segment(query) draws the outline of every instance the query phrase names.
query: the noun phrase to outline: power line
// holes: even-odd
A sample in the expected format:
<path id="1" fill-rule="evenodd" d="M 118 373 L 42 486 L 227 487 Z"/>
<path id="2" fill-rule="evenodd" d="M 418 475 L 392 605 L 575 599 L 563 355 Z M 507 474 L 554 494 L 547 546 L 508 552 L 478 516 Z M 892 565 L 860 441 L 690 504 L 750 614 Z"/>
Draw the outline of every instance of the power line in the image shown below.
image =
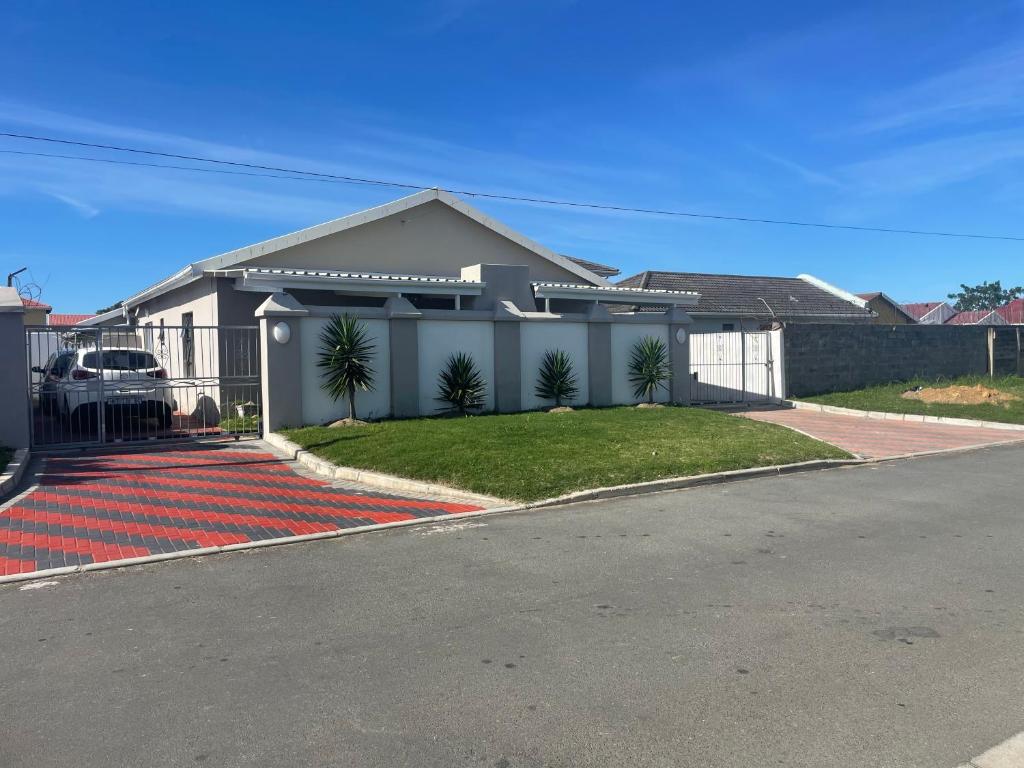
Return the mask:
<path id="1" fill-rule="evenodd" d="M 64 159 L 200 172 L 217 172 L 225 174 L 296 180 L 329 181 L 405 189 L 422 190 L 436 187 L 394 181 L 351 176 L 218 159 L 135 148 L 0 131 L 0 137 L 28 140 L 89 148 L 229 166 L 273 173 L 253 173 L 163 164 L 122 161 L 110 159 L 4 150 L 0 152 Z M 829 223 L 690 212 L 664 209 L 656 209 L 511 195 L 452 188 L 437 188 L 450 193 L 479 198 L 596 210 L 734 222 L 893 234 L 971 239 L 1024 242 L 1024 236 L 1018 236 L 834 224 Z"/>

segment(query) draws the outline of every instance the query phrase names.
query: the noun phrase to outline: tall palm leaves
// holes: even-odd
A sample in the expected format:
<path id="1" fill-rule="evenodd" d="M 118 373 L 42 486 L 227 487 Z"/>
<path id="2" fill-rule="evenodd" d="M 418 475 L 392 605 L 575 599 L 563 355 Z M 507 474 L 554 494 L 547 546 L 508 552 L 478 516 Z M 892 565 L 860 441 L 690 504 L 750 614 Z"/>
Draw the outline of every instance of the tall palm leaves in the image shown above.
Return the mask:
<path id="1" fill-rule="evenodd" d="M 646 336 L 635 343 L 631 351 L 631 357 L 629 365 L 629 381 L 634 386 L 634 397 L 646 399 L 648 403 L 654 403 L 654 394 L 659 387 L 667 389 L 667 382 L 671 376 L 667 347 L 663 340 L 650 336 Z"/>
<path id="2" fill-rule="evenodd" d="M 439 375 L 438 385 L 439 391 L 438 401 L 446 404 L 439 409 L 453 411 L 465 416 L 469 410 L 481 410 L 485 405 L 486 383 L 470 355 L 460 352 L 450 356 Z"/>
<path id="3" fill-rule="evenodd" d="M 320 348 L 317 365 L 322 371 L 323 382 L 321 386 L 335 401 L 343 396 L 347 397 L 349 408 L 349 420 L 356 421 L 355 400 L 356 388 L 372 392 L 374 372 L 371 363 L 375 347 L 369 340 L 366 325 L 347 313 L 343 315 L 333 315 L 320 334 Z"/>
<path id="4" fill-rule="evenodd" d="M 539 376 L 535 390 L 536 395 L 542 399 L 555 400 L 555 407 L 561 407 L 563 400 L 571 400 L 575 398 L 579 391 L 572 363 L 567 353 L 562 350 L 549 350 L 543 355 Z"/>

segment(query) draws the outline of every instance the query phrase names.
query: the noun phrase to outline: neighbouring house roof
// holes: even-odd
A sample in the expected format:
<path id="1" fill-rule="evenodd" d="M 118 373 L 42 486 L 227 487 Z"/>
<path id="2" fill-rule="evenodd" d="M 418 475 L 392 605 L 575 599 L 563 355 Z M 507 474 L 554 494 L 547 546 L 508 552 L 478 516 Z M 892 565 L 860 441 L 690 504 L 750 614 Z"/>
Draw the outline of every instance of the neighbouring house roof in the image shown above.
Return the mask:
<path id="1" fill-rule="evenodd" d="M 840 318 L 850 320 L 870 320 L 873 314 L 864 301 L 831 286 L 809 275 L 792 278 L 782 277 L 653 271 L 647 271 L 621 280 L 616 286 L 655 290 L 689 291 L 701 294 L 697 306 L 686 311 L 694 315 L 732 315 L 765 318 Z"/>
<path id="2" fill-rule="evenodd" d="M 964 311 L 958 313 L 946 321 L 946 325 L 1004 325 L 1008 323 L 997 310 L 993 309 L 982 310 Z"/>
<path id="3" fill-rule="evenodd" d="M 920 321 L 933 312 L 941 307 L 945 306 L 949 307 L 948 303 L 943 301 L 935 302 L 920 302 L 903 304 L 902 307 L 904 311 L 916 320 Z"/>
<path id="4" fill-rule="evenodd" d="M 1001 307 L 996 310 L 1008 324 L 1019 325 L 1024 325 L 1024 299 L 1017 299 Z"/>
<path id="5" fill-rule="evenodd" d="M 571 256 L 564 256 L 584 268 L 604 278 L 613 277 L 619 275 L 621 271 L 617 268 L 588 260 Z"/>
<path id="6" fill-rule="evenodd" d="M 44 310 L 48 313 L 52 311 L 52 307 L 49 305 L 39 301 L 30 298 L 22 297 L 21 299 L 23 307 L 27 309 L 39 309 Z"/>
<path id="7" fill-rule="evenodd" d="M 893 307 L 893 309 L 903 315 L 911 321 L 916 322 L 917 318 L 906 310 L 904 306 L 900 304 L 883 292 L 877 291 L 878 292 L 857 293 L 857 297 L 869 303 L 880 298 Z"/>
<path id="8" fill-rule="evenodd" d="M 72 326 L 90 319 L 97 316 L 94 314 L 79 314 L 57 313 L 51 313 L 48 318 L 48 325 L 53 326 Z"/>
<path id="9" fill-rule="evenodd" d="M 591 283 L 598 285 L 608 284 L 604 277 L 588 269 L 575 260 L 560 255 L 492 218 L 449 192 L 435 188 L 424 190 L 392 202 L 352 214 L 324 223 L 192 263 L 165 279 L 124 300 L 124 306 L 130 307 L 198 279 L 207 271 L 223 270 L 256 258 L 262 258 L 289 247 L 334 234 L 399 213 L 435 200 L 439 201 L 509 240 Z"/>

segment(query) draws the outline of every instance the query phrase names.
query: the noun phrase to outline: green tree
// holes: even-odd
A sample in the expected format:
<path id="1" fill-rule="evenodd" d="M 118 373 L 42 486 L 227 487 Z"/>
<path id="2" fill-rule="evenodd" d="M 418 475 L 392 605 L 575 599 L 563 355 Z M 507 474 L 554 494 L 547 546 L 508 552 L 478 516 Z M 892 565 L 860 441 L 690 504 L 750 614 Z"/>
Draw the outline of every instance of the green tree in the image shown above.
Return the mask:
<path id="1" fill-rule="evenodd" d="M 317 365 L 321 369 L 323 380 L 321 387 L 336 401 L 343 396 L 347 397 L 349 408 L 349 420 L 356 421 L 355 397 L 356 389 L 372 392 L 374 371 L 370 364 L 376 346 L 369 342 L 366 326 L 354 316 L 347 314 L 340 316 L 335 313 L 321 332 L 319 339 L 320 345 Z"/>
<path id="2" fill-rule="evenodd" d="M 669 365 L 667 346 L 663 340 L 650 336 L 646 336 L 635 343 L 632 349 L 629 367 L 629 380 L 634 387 L 634 396 L 638 398 L 646 398 L 647 402 L 653 404 L 655 392 L 659 387 L 667 389 L 667 382 L 671 376 Z"/>
<path id="3" fill-rule="evenodd" d="M 460 352 L 450 356 L 439 376 L 438 384 L 439 396 L 435 399 L 446 404 L 438 410 L 454 411 L 465 416 L 469 410 L 481 410 L 485 404 L 486 384 L 472 357 L 466 353 Z"/>
<path id="4" fill-rule="evenodd" d="M 959 311 L 984 310 L 998 308 L 1020 297 L 1024 292 L 1024 287 L 1003 288 L 998 280 L 991 283 L 985 282 L 976 286 L 969 286 L 962 283 L 960 292 L 948 294 L 948 298 L 955 301 L 955 308 Z"/>
<path id="5" fill-rule="evenodd" d="M 563 400 L 574 400 L 578 393 L 577 378 L 573 371 L 573 367 L 570 357 L 562 350 L 547 350 L 543 357 L 538 380 L 535 390 L 536 395 L 541 398 L 555 401 L 555 407 L 561 407 Z"/>

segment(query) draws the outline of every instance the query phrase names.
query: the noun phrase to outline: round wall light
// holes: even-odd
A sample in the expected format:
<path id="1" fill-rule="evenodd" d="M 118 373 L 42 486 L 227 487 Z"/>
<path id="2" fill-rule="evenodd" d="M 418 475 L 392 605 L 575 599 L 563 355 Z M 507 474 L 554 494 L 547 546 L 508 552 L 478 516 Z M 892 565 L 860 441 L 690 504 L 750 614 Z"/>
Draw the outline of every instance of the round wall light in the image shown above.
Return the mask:
<path id="1" fill-rule="evenodd" d="M 685 328 L 680 328 L 676 330 L 675 336 L 677 343 L 682 344 L 686 343 L 687 337 L 687 332 Z"/>
<path id="2" fill-rule="evenodd" d="M 273 336 L 276 341 L 281 344 L 286 344 L 290 341 L 291 331 L 289 325 L 285 322 L 279 322 L 273 326 Z"/>

